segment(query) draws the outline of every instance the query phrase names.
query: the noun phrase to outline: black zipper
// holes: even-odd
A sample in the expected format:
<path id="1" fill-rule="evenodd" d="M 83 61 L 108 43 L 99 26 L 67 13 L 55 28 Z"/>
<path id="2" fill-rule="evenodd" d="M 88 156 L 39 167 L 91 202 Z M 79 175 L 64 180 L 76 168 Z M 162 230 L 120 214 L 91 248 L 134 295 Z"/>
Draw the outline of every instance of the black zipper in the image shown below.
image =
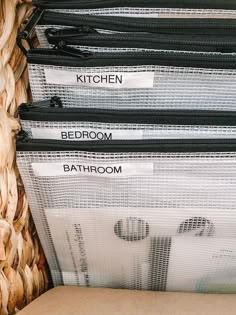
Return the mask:
<path id="1" fill-rule="evenodd" d="M 96 109 L 80 108 L 63 108 L 60 100 L 57 96 L 50 100 L 31 104 L 23 104 L 19 106 L 19 115 L 21 120 L 38 121 L 83 121 L 92 122 L 115 123 L 126 123 L 149 124 L 159 124 L 182 125 L 203 125 L 226 126 L 236 126 L 236 112 L 199 110 L 119 110 Z"/>
<path id="2" fill-rule="evenodd" d="M 177 19 L 165 18 L 140 18 L 130 17 L 108 16 L 84 15 L 44 11 L 42 15 L 40 10 L 36 10 L 34 14 L 42 17 L 36 22 L 40 25 L 61 25 L 74 27 L 87 26 L 93 28 L 123 32 L 139 32 L 160 33 L 179 34 L 177 33 L 186 34 L 202 34 L 204 35 L 213 33 L 217 35 L 220 34 L 235 34 L 236 26 L 236 19 L 210 19 L 200 18 L 196 19 L 186 18 Z M 33 19 L 37 21 L 37 18 Z"/>
<path id="3" fill-rule="evenodd" d="M 70 67 L 93 67 L 116 66 L 127 66 L 150 65 L 166 66 L 189 67 L 223 69 L 236 69 L 236 54 L 215 54 L 172 52 L 134 52 L 112 53 L 92 53 L 88 51 L 82 51 L 63 44 L 54 49 L 31 49 L 27 54 L 27 61 L 32 64 L 37 64 Z"/>
<path id="4" fill-rule="evenodd" d="M 30 36 L 37 24 L 42 25 L 62 25 L 72 27 L 83 27 L 87 26 L 94 29 L 101 29 L 119 32 L 137 32 L 161 34 L 191 34 L 195 36 L 196 34 L 205 36 L 211 34 L 228 36 L 230 35 L 234 36 L 236 28 L 236 19 L 175 19 L 165 18 L 158 19 L 148 18 L 150 19 L 142 18 L 134 18 L 114 16 L 95 16 L 91 15 L 69 14 L 47 11 L 37 8 L 33 13 L 26 25 L 23 31 L 18 34 L 17 42 L 22 51 L 26 54 L 26 49 L 23 44 L 23 41 L 26 40 L 31 49 L 34 46 Z"/>
<path id="5" fill-rule="evenodd" d="M 17 142 L 17 151 L 26 151 L 30 152 L 35 151 L 77 151 L 100 152 L 112 153 L 113 152 L 119 153 L 128 152 L 200 152 L 236 152 L 236 139 L 204 139 L 164 140 L 113 140 L 81 142 L 77 141 L 46 140 L 34 139 L 30 139 L 24 135 L 21 139 L 19 138 Z"/>
<path id="6" fill-rule="evenodd" d="M 98 8 L 121 7 L 139 7 L 162 8 L 177 8 L 200 9 L 227 9 L 232 10 L 236 9 L 236 4 L 235 0 L 145 0 L 147 1 L 139 0 L 77 0 L 33 0 L 33 4 L 36 6 L 47 9 L 91 9 Z"/>
<path id="7" fill-rule="evenodd" d="M 46 36 L 50 44 L 58 46 L 62 42 L 67 45 L 86 46 L 96 47 L 139 48 L 147 49 L 168 50 L 191 51 L 212 52 L 231 53 L 236 52 L 236 40 L 235 36 L 229 35 L 222 36 L 216 35 L 195 35 L 194 37 L 189 35 L 156 34 L 138 33 L 123 33 L 107 34 L 101 33 L 88 26 L 83 26 L 79 28 L 60 29 L 50 28 L 45 31 Z"/>

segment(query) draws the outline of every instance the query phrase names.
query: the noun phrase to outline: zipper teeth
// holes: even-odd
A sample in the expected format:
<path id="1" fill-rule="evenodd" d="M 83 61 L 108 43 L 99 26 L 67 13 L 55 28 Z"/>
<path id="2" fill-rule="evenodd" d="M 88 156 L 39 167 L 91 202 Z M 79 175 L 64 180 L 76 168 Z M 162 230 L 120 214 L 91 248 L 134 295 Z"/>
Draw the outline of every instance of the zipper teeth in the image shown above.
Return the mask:
<path id="1" fill-rule="evenodd" d="M 35 106 L 32 104 L 27 104 L 28 106 L 26 112 L 30 113 L 30 112 L 34 113 L 63 114 L 67 113 L 70 114 L 79 114 L 84 115 L 88 114 L 105 115 L 103 114 L 110 115 L 117 115 L 124 116 L 129 115 L 133 116 L 134 114 L 142 116 L 147 115 L 154 116 L 152 115 L 161 116 L 165 116 L 170 115 L 180 117 L 184 116 L 187 117 L 207 117 L 205 116 L 218 118 L 221 117 L 229 117 L 236 116 L 236 112 L 220 111 L 216 111 L 200 110 L 194 111 L 181 110 L 177 111 L 169 110 L 155 110 L 157 111 L 149 110 L 128 110 L 122 111 L 104 109 L 98 110 L 78 108 L 67 108 L 47 107 L 49 108 L 44 107 L 40 107 L 39 102 L 37 106 Z M 20 114 L 25 112 L 20 105 L 19 110 Z"/>
<path id="2" fill-rule="evenodd" d="M 229 54 L 213 54 L 209 56 L 209 54 L 199 53 L 191 53 L 187 52 L 183 53 L 179 52 L 144 52 L 146 53 L 140 52 L 128 52 L 122 53 L 116 52 L 118 53 L 93 53 L 89 59 L 132 59 L 137 59 L 150 60 L 150 65 L 154 59 L 159 60 L 157 59 L 166 60 L 186 60 L 186 58 L 193 61 L 221 61 L 221 60 L 225 61 L 229 60 L 236 61 L 236 56 Z M 28 54 L 28 58 L 37 56 L 43 58 L 46 60 L 51 57 L 53 58 L 60 57 L 62 61 L 69 59 L 76 61 L 80 57 L 76 57 L 65 54 L 60 54 L 60 52 L 56 49 L 53 50 L 40 48 L 30 50 Z"/>
<path id="3" fill-rule="evenodd" d="M 116 145 L 127 145 L 131 144 L 152 145 L 150 144 L 156 145 L 164 143 L 167 144 L 188 144 L 192 145 L 201 144 L 208 144 L 212 145 L 217 144 L 236 144 L 236 139 L 163 139 L 159 140 L 116 140 L 102 141 L 104 142 L 98 141 L 97 141 L 92 142 L 96 145 L 100 146 L 107 145 L 109 148 L 109 144 Z M 83 143 L 79 141 L 75 141 L 55 140 L 43 140 L 39 139 L 25 138 L 26 142 L 31 143 L 42 143 L 47 145 L 54 144 L 61 144 L 66 146 L 70 148 L 71 144 L 75 144 L 79 146 L 84 144 Z M 89 146 L 93 143 L 89 142 L 83 142 L 87 145 Z"/>
<path id="4" fill-rule="evenodd" d="M 39 53 L 40 47 L 36 51 L 31 49 L 27 55 L 27 60 L 29 64 L 42 65 L 42 66 L 46 65 L 59 66 L 78 68 L 91 67 L 91 68 L 98 67 L 121 67 L 128 66 L 132 67 L 137 66 L 149 66 L 156 67 L 154 66 L 177 67 L 186 67 L 206 69 L 220 69 L 222 70 L 227 69 L 230 71 L 235 71 L 236 67 L 236 54 L 223 54 L 219 53 L 215 54 L 209 53 L 192 53 L 182 52 L 182 56 L 177 53 L 163 52 L 163 54 L 150 54 L 130 53 L 117 54 L 97 53 L 94 54 L 86 52 L 85 55 L 79 51 L 74 52 L 72 57 L 69 52 L 61 53 L 56 52 L 51 55 L 49 50 L 44 50 Z M 76 57 L 73 55 L 76 54 Z"/>
<path id="5" fill-rule="evenodd" d="M 47 151 L 49 152 L 54 151 L 58 152 L 63 151 L 69 152 L 70 151 L 104 152 L 108 153 L 117 152 L 123 153 L 128 152 L 140 152 L 138 153 L 147 152 L 197 152 L 236 152 L 236 140 L 232 139 L 214 139 L 198 140 L 194 139 L 182 140 L 130 140 L 124 140 L 120 141 L 116 140 L 85 142 L 53 140 L 48 141 L 35 139 L 24 138 L 17 142 L 17 151 L 33 151 L 40 152 Z"/>
<path id="6" fill-rule="evenodd" d="M 54 122 L 56 121 L 61 122 L 65 121 L 76 122 L 86 122 L 109 123 L 113 124 L 120 123 L 128 124 L 163 125 L 172 125 L 213 126 L 217 126 L 222 127 L 229 126 L 233 127 L 236 126 L 236 112 L 226 112 L 204 111 L 164 111 L 143 110 L 135 111 L 131 110 L 127 111 L 103 110 L 70 109 L 66 108 L 28 108 L 28 110 L 22 109 L 22 111 L 20 106 L 19 111 L 20 120 L 25 121 L 50 121 Z"/>
<path id="7" fill-rule="evenodd" d="M 52 44 L 55 39 L 55 42 L 62 40 L 64 40 L 68 43 L 80 44 L 81 42 L 90 41 L 96 41 L 96 40 L 109 42 L 110 41 L 121 41 L 138 42 L 136 41 L 145 42 L 150 42 L 159 44 L 163 44 L 188 45 L 188 46 L 192 45 L 209 46 L 219 46 L 224 45 L 229 47 L 236 45 L 236 41 L 231 41 L 235 39 L 233 38 L 228 40 L 212 41 L 209 37 L 207 42 L 206 40 L 198 41 L 194 40 L 190 37 L 183 39 L 174 39 L 174 35 L 172 39 L 163 39 L 153 37 L 156 36 L 144 35 L 128 34 L 124 35 L 116 34 L 103 35 L 105 34 L 89 35 L 91 34 L 81 36 L 81 38 L 79 34 L 77 39 L 76 36 L 71 37 L 64 35 L 57 35 L 52 38 Z"/>

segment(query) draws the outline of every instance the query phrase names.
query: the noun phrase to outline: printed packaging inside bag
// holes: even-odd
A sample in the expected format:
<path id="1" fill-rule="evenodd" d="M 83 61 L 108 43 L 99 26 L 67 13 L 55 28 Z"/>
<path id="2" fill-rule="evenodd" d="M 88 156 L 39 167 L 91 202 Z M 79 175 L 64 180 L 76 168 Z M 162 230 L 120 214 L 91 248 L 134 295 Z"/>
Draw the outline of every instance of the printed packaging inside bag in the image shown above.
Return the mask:
<path id="1" fill-rule="evenodd" d="M 119 140 L 166 139 L 186 139 L 203 138 L 207 139 L 214 138 L 236 138 L 236 112 L 210 111 L 186 111 L 178 110 L 174 111 L 148 110 L 102 110 L 82 108 L 63 108 L 63 102 L 56 96 L 46 101 L 42 101 L 31 104 L 22 104 L 19 108 L 19 114 L 23 130 L 27 133 L 28 137 L 38 139 L 66 140 L 70 141 Z"/>
<path id="2" fill-rule="evenodd" d="M 31 85 L 34 101 L 44 100 L 55 95 L 60 96 L 65 107 L 88 107 L 108 109 L 170 109 L 235 110 L 236 100 L 235 82 L 236 78 L 236 54 L 214 54 L 167 52 L 137 52 L 115 53 L 100 53 L 82 52 L 77 49 L 65 47 L 65 50 L 53 49 L 31 49 L 27 55 Z"/>
<path id="3" fill-rule="evenodd" d="M 168 17 L 173 18 L 181 18 L 186 17 L 197 18 L 201 17 L 210 18 L 236 18 L 236 6 L 234 0 L 190 0 L 179 1 L 173 0 L 150 0 L 146 1 L 140 0 L 129 0 L 131 1 L 123 0 L 103 0 L 91 1 L 85 0 L 81 1 L 75 0 L 66 1 L 62 0 L 33 0 L 34 5 L 42 9 L 57 10 L 68 12 L 74 12 L 80 14 L 90 14 L 113 15 L 130 16 L 153 17 L 164 18 Z"/>
<path id="4" fill-rule="evenodd" d="M 236 183 L 233 171 L 236 165 L 236 140 L 171 140 L 137 141 L 81 142 L 23 139 L 18 142 L 17 163 L 24 182 L 35 222 L 52 272 L 54 284 L 64 284 L 121 288 L 179 291 L 208 292 L 235 292 L 236 278 L 236 232 L 235 195 Z"/>

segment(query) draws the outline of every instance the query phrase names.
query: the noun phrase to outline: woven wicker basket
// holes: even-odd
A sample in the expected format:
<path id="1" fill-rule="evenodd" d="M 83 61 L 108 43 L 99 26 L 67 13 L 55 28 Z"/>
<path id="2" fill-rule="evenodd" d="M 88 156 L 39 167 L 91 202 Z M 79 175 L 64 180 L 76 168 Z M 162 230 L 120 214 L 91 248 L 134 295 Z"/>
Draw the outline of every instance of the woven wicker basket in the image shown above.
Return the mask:
<path id="1" fill-rule="evenodd" d="M 7 314 L 14 314 L 46 290 L 48 286 L 48 276 L 46 271 L 44 255 L 39 242 L 33 222 L 31 218 L 25 193 L 19 177 L 15 162 L 15 134 L 20 128 L 17 119 L 15 119 L 18 105 L 28 100 L 28 79 L 25 58 L 16 44 L 16 35 L 22 23 L 30 13 L 32 9 L 29 1 L 5 0 L 0 0 L 0 315 Z"/>

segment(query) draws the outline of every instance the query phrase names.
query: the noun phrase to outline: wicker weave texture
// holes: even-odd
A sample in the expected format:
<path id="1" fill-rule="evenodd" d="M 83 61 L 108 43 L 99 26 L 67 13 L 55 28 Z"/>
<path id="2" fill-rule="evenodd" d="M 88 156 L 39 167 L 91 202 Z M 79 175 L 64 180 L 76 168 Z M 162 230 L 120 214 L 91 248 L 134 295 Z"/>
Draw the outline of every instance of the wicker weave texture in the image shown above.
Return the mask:
<path id="1" fill-rule="evenodd" d="M 28 95 L 28 79 L 25 58 L 16 44 L 16 35 L 23 22 L 29 15 L 32 9 L 30 1 L 2 0 L 0 2 L 0 315 L 10 314 L 14 314 L 46 290 L 48 286 L 47 273 L 45 267 L 45 258 L 34 227 L 29 210 L 26 196 L 15 163 L 15 134 L 20 129 L 18 120 L 15 118 L 18 105 L 23 102 L 27 101 Z"/>

